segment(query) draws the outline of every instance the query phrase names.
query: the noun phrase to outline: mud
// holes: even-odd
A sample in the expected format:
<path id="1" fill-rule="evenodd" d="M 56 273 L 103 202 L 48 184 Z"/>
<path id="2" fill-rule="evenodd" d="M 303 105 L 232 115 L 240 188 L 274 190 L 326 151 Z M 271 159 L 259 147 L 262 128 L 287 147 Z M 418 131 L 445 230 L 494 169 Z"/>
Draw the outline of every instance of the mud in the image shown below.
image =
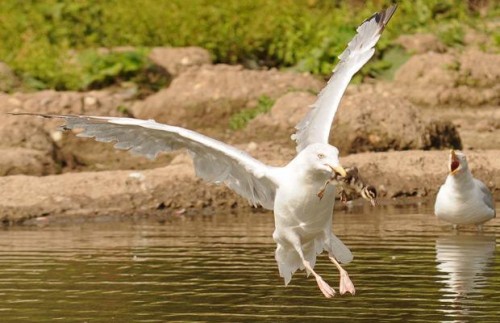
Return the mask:
<path id="1" fill-rule="evenodd" d="M 26 112 L 98 115 L 147 118 L 193 129 L 235 145 L 261 160 L 275 166 L 285 165 L 295 154 L 295 145 L 290 138 L 295 126 L 314 102 L 316 93 L 324 86 L 324 81 L 310 75 L 290 72 L 247 70 L 240 66 L 211 65 L 205 51 L 195 49 L 172 51 L 156 50 L 157 65 L 169 57 L 177 57 L 172 66 L 162 66 L 175 77 L 168 87 L 144 99 L 139 98 L 126 87 L 87 92 L 66 92 L 44 91 L 32 93 L 0 93 L 0 217 L 4 223 L 46 223 L 51 217 L 153 214 L 164 216 L 193 212 L 204 213 L 250 207 L 247 202 L 223 186 L 204 183 L 194 176 L 191 160 L 182 152 L 164 155 L 153 161 L 113 149 L 112 145 L 75 137 L 77 132 L 62 133 L 59 129 L 60 122 L 36 118 L 6 115 L 5 112 Z M 393 82 L 381 81 L 349 86 L 336 117 L 329 141 L 341 150 L 341 162 L 346 166 L 357 166 L 365 180 L 376 187 L 382 199 L 406 197 L 421 197 L 432 199 L 447 175 L 448 148 L 464 148 L 475 176 L 484 181 L 499 197 L 500 187 L 500 56 L 471 47 L 461 51 L 443 50 L 434 38 L 426 36 L 421 39 L 402 38 L 402 45 L 414 49 L 415 55 L 399 69 Z M 258 116 L 242 129 L 230 130 L 227 122 L 235 113 L 256 107 L 259 99 L 265 95 L 276 101 L 271 110 Z"/>

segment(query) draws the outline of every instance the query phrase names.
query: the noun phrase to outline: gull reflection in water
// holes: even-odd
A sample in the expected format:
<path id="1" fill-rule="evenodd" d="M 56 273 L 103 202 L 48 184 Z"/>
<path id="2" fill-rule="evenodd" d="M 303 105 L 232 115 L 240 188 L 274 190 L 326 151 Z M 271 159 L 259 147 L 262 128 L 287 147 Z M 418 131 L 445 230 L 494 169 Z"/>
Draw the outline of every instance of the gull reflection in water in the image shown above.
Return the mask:
<path id="1" fill-rule="evenodd" d="M 444 304 L 443 311 L 449 315 L 456 318 L 463 316 L 467 316 L 469 312 L 469 308 L 467 298 L 477 296 L 472 294 L 487 285 L 487 279 L 484 274 L 489 264 L 492 262 L 496 246 L 496 236 L 470 235 L 457 235 L 443 236 L 436 239 L 436 259 L 438 271 L 445 275 L 440 276 L 445 286 L 442 290 L 443 296 L 440 301 Z"/>

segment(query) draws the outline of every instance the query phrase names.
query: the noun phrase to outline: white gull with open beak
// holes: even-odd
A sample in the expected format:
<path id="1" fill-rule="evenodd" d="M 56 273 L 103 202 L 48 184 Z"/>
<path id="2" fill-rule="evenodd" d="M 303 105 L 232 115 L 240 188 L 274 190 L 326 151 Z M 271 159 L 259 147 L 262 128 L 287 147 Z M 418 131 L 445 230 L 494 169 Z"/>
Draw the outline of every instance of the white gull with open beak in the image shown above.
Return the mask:
<path id="1" fill-rule="evenodd" d="M 474 178 L 468 166 L 466 157 L 462 152 L 453 150 L 450 152 L 449 165 L 449 174 L 446 179 L 445 183 L 441 186 L 436 199 L 434 211 L 438 219 L 454 224 L 455 229 L 458 225 L 476 224 L 478 230 L 482 230 L 482 224 L 494 218 L 496 214 L 493 197 L 486 185 L 478 179 Z"/>

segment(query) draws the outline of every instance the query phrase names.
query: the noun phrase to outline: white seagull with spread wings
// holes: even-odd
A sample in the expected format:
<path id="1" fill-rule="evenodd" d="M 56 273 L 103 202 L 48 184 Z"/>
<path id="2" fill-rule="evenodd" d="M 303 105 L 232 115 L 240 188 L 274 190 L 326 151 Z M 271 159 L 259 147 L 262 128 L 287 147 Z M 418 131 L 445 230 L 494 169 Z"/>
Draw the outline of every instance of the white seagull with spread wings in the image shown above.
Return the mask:
<path id="1" fill-rule="evenodd" d="M 277 244 L 275 255 L 280 274 L 284 279 L 286 286 L 290 281 L 293 273 L 298 269 L 305 269 L 308 274 L 313 274 L 324 297 L 332 297 L 336 292 L 314 270 L 317 255 L 325 251 L 340 272 L 340 294 L 356 292 L 347 273 L 339 264 L 351 262 L 353 257 L 350 251 L 332 232 L 332 216 L 335 199 L 335 180 L 329 185 L 323 199 L 318 199 L 317 194 L 334 174 L 345 176 L 347 172 L 340 166 L 338 149 L 328 144 L 330 129 L 342 96 L 352 77 L 374 55 L 374 48 L 384 28 L 397 8 L 394 5 L 387 9 L 375 14 L 358 27 L 356 35 L 342 54 L 331 78 L 306 116 L 296 127 L 297 131 L 292 137 L 297 143 L 297 155 L 285 167 L 271 167 L 253 158 L 244 152 L 224 143 L 187 129 L 158 123 L 153 120 L 142 120 L 130 118 L 61 115 L 38 115 L 43 117 L 64 119 L 66 123 L 62 129 L 81 129 L 79 137 L 92 137 L 101 142 L 116 142 L 114 147 L 154 159 L 160 152 L 166 152 L 183 148 L 188 150 L 192 157 L 197 175 L 209 182 L 223 183 L 254 205 L 260 205 L 269 210 L 274 210 L 275 226 L 273 238 Z"/>

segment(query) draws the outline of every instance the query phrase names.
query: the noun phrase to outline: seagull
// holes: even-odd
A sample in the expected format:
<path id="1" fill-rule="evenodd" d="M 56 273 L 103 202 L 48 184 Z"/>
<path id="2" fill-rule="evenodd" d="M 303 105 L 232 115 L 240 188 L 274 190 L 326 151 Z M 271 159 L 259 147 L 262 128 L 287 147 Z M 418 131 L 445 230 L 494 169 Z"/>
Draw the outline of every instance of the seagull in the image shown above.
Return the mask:
<path id="1" fill-rule="evenodd" d="M 465 154 L 459 151 L 451 150 L 449 160 L 449 173 L 444 184 L 440 188 L 436 200 L 434 210 L 437 218 L 453 224 L 455 229 L 460 225 L 475 224 L 480 232 L 484 223 L 496 217 L 496 212 L 492 195 L 486 185 L 481 181 L 473 177 L 468 165 Z"/>
<path id="2" fill-rule="evenodd" d="M 346 170 L 340 165 L 338 148 L 328 144 L 330 128 L 341 99 L 352 77 L 374 54 L 374 47 L 396 9 L 395 5 L 372 16 L 358 27 L 357 33 L 340 56 L 339 61 L 328 83 L 304 118 L 298 125 L 292 138 L 297 143 L 297 155 L 284 167 L 269 166 L 234 147 L 191 130 L 175 126 L 158 123 L 153 120 L 143 120 L 131 118 L 67 115 L 12 113 L 16 115 L 36 115 L 47 118 L 59 118 L 64 120 L 63 130 L 80 129 L 79 137 L 90 137 L 101 142 L 115 142 L 114 147 L 153 159 L 160 153 L 181 149 L 186 149 L 192 157 L 196 175 L 209 182 L 223 183 L 254 205 L 274 211 L 275 227 L 273 238 L 277 245 L 275 256 L 280 274 L 287 286 L 298 269 L 305 270 L 308 276 L 312 273 L 324 297 L 331 298 L 336 292 L 314 269 L 317 255 L 326 251 L 330 260 L 340 272 L 339 291 L 341 295 L 346 293 L 355 294 L 355 288 L 347 272 L 340 264 L 350 262 L 353 258 L 351 251 L 332 231 L 332 217 L 335 198 L 335 181 L 331 181 L 322 200 L 316 194 L 333 175 L 346 177 Z"/>

